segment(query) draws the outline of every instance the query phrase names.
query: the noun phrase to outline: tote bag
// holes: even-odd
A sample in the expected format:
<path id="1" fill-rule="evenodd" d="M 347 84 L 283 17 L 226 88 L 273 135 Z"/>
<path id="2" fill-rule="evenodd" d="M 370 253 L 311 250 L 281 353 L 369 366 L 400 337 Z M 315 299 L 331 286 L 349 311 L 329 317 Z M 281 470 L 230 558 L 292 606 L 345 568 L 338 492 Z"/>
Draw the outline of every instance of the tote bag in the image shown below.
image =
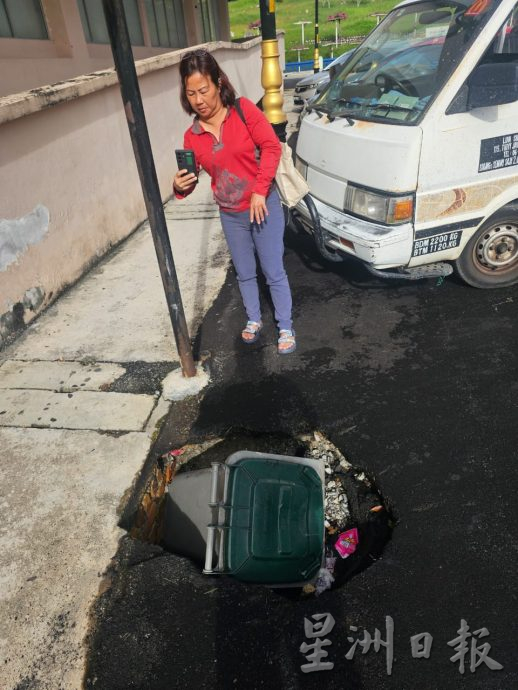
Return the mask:
<path id="1" fill-rule="evenodd" d="M 282 201 L 289 209 L 296 206 L 309 191 L 309 187 L 305 179 L 296 168 L 293 161 L 291 147 L 286 143 L 281 141 L 281 156 L 275 177 L 276 184 Z"/>
<path id="2" fill-rule="evenodd" d="M 296 206 L 305 195 L 309 193 L 309 187 L 305 179 L 296 168 L 293 162 L 292 151 L 289 145 L 285 142 L 281 142 L 281 156 L 275 177 L 276 184 L 282 203 L 289 208 Z M 237 112 L 246 127 L 247 125 L 238 97 L 235 102 L 235 107 Z"/>

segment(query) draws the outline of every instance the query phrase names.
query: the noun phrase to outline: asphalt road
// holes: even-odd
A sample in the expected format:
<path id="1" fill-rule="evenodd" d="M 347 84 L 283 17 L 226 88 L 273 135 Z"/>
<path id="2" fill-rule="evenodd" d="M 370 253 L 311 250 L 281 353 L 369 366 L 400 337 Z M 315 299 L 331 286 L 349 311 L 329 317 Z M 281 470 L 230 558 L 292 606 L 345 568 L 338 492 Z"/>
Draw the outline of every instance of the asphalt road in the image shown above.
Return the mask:
<path id="1" fill-rule="evenodd" d="M 518 288 L 479 292 L 450 276 L 445 281 L 381 282 L 352 261 L 331 265 L 320 260 L 309 237 L 286 234 L 286 264 L 293 291 L 298 348 L 294 355 L 278 357 L 271 311 L 265 296 L 264 335 L 259 343 L 246 349 L 237 336 L 245 321 L 233 273 L 200 328 L 197 349 L 209 351 L 212 382 L 200 403 L 176 408 L 159 441 L 165 447 L 222 434 L 231 427 L 248 429 L 254 433 L 323 430 L 351 462 L 372 476 L 399 520 L 383 557 L 339 589 L 307 601 L 291 601 L 265 588 L 244 586 L 231 579 L 204 578 L 190 562 L 158 549 L 125 540 L 116 560 L 112 587 L 99 599 L 97 624 L 92 634 L 86 686 L 105 689 L 238 688 L 321 688 L 383 690 L 506 689 L 517 687 L 516 498 Z M 313 641 L 305 637 L 304 617 L 331 612 L 336 624 L 326 637 L 332 670 L 303 673 L 300 666 L 307 662 L 299 646 Z M 352 625 L 373 635 L 377 627 L 386 641 L 386 616 L 394 622 L 393 666 L 388 676 L 385 646 L 347 659 Z M 463 619 L 472 633 L 487 627 L 488 636 L 467 637 L 464 675 L 449 643 L 456 638 Z M 413 658 L 410 638 L 425 631 L 434 638 L 429 658 Z M 471 672 L 471 655 L 485 643 L 492 644 L 488 656 L 504 667 L 492 671 L 484 661 Z"/>

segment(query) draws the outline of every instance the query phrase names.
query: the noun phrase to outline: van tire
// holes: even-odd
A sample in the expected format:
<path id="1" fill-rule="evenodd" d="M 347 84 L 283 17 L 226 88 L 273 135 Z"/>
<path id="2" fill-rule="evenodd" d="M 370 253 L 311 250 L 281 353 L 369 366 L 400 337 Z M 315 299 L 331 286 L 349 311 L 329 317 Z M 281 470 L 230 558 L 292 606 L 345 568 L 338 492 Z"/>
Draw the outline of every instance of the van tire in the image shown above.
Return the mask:
<path id="1" fill-rule="evenodd" d="M 518 281 L 518 203 L 511 203 L 498 211 L 482 225 L 468 242 L 461 255 L 455 262 L 455 269 L 458 274 L 465 282 L 474 287 L 487 289 L 511 286 Z"/>

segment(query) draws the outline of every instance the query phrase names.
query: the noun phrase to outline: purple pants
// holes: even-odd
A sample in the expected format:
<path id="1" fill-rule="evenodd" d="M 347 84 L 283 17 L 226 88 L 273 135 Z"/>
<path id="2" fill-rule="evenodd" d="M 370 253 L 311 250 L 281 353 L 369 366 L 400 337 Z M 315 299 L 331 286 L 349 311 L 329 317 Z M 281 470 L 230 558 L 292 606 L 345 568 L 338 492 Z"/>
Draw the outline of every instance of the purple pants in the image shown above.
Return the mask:
<path id="1" fill-rule="evenodd" d="M 257 322 L 261 322 L 261 311 L 257 278 L 256 254 L 270 290 L 276 319 L 279 329 L 292 329 L 292 298 L 287 276 L 283 263 L 284 246 L 283 242 L 284 228 L 284 215 L 277 191 L 273 189 L 266 201 L 269 214 L 261 225 L 251 224 L 249 210 L 237 213 L 221 211 L 220 214 L 223 230 L 229 247 L 245 309 L 249 320 Z"/>

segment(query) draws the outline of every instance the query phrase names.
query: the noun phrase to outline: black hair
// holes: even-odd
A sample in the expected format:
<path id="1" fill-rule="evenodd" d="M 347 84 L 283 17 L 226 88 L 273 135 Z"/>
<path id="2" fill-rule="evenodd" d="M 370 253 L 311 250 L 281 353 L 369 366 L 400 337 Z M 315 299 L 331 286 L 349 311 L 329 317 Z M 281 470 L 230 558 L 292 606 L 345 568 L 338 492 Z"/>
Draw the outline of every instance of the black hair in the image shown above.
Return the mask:
<path id="1" fill-rule="evenodd" d="M 180 98 L 183 109 L 189 114 L 193 114 L 195 112 L 190 104 L 186 94 L 186 79 L 195 73 L 199 73 L 209 78 L 219 89 L 222 102 L 225 107 L 233 106 L 236 99 L 236 93 L 227 76 L 215 59 L 208 51 L 201 49 L 185 53 L 182 57 L 180 64 L 181 88 L 181 93 Z"/>

